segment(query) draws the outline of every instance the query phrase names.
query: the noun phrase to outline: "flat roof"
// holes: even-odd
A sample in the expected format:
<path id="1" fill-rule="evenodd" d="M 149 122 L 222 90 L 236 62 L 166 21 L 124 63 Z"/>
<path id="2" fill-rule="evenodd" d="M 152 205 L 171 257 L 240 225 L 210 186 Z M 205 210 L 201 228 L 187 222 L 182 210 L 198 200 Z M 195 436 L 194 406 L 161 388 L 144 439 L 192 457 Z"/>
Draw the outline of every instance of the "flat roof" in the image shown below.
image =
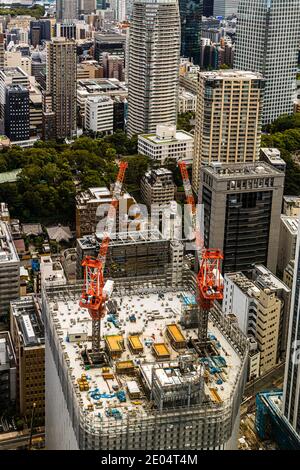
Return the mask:
<path id="1" fill-rule="evenodd" d="M 0 221 L 0 265 L 1 263 L 14 262 L 19 262 L 19 259 L 15 245 L 13 241 L 9 227 L 7 223 L 3 221 Z"/>
<path id="2" fill-rule="evenodd" d="M 194 141 L 194 137 L 189 133 L 183 130 L 178 130 L 177 129 L 175 138 L 167 138 L 163 139 L 158 137 L 156 134 L 140 134 L 137 139 L 144 139 L 151 142 L 153 144 L 158 146 L 161 145 L 166 145 L 183 142 L 192 142 Z"/>
<path id="3" fill-rule="evenodd" d="M 230 179 L 237 177 L 243 178 L 244 177 L 262 177 L 279 176 L 283 177 L 283 172 L 268 164 L 264 162 L 258 161 L 260 162 L 246 163 L 230 163 L 232 164 L 216 162 L 203 167 L 203 172 L 211 174 L 214 178 L 219 179 Z"/>
<path id="4" fill-rule="evenodd" d="M 133 380 L 130 370 L 135 373 L 134 381 L 139 381 L 139 374 L 144 374 L 151 383 L 151 373 L 152 367 L 157 366 L 157 374 L 162 381 L 171 377 L 175 384 L 185 380 L 178 366 L 178 359 L 181 354 L 189 353 L 188 345 L 185 351 L 180 353 L 173 348 L 166 333 L 167 326 L 179 323 L 183 306 L 183 298 L 193 296 L 194 292 L 187 290 L 171 290 L 164 293 L 164 298 L 160 298 L 161 291 L 120 295 L 117 291 L 113 297 L 117 312 L 118 323 L 114 323 L 109 317 L 112 313 L 108 312 L 101 323 L 102 346 L 108 345 L 113 350 L 118 352 L 118 359 L 110 358 L 110 364 L 102 368 L 90 368 L 86 370 L 82 360 L 81 352 L 91 347 L 92 324 L 88 311 L 79 306 L 80 286 L 66 286 L 65 289 L 47 289 L 49 312 L 53 320 L 53 326 L 60 339 L 64 354 L 65 368 L 72 368 L 72 380 L 75 388 L 79 406 L 88 411 L 88 405 L 94 404 L 94 409 L 86 412 L 92 413 L 96 419 L 100 411 L 101 420 L 109 420 L 105 413 L 107 409 L 113 407 L 125 416 L 133 410 L 146 416 L 149 416 L 149 399 L 142 393 L 138 404 L 127 395 L 128 382 Z M 241 366 L 241 357 L 214 323 L 210 319 L 207 326 L 210 337 L 216 340 L 216 355 L 226 357 L 226 366 L 222 370 L 222 387 L 218 386 L 217 381 L 220 376 L 211 373 L 209 367 L 206 372 L 211 379 L 210 386 L 215 388 L 222 402 L 230 397 Z M 74 324 L 80 325 L 86 335 L 81 343 L 68 341 L 68 333 Z M 143 350 L 138 353 L 131 351 L 127 341 L 134 337 L 143 345 Z M 85 373 L 89 390 L 80 391 L 77 380 L 81 377 Z M 188 328 L 184 332 L 188 340 L 196 339 L 198 334 L 197 328 Z M 126 392 L 126 402 L 121 402 L 113 391 L 116 387 Z M 174 367 L 174 374 L 169 375 L 170 364 L 157 362 L 160 357 L 164 361 L 171 361 Z M 101 393 L 101 397 L 93 398 L 93 392 L 97 388 Z M 210 393 L 205 383 L 205 395 L 210 398 Z M 135 322 L 128 319 L 133 313 L 135 317 Z M 108 372 L 112 378 L 106 379 Z M 101 408 L 97 406 L 101 401 Z"/>
<path id="5" fill-rule="evenodd" d="M 299 222 L 299 217 L 297 216 L 289 216 L 281 214 L 281 221 L 286 227 L 291 234 L 297 236 L 298 232 Z"/>

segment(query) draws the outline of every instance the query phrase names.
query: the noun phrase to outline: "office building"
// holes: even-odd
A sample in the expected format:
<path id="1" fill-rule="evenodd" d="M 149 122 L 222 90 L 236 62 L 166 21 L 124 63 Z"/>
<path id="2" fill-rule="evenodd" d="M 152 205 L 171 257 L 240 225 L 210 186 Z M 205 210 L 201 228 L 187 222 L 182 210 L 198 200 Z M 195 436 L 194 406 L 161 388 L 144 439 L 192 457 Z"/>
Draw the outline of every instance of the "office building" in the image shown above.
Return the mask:
<path id="1" fill-rule="evenodd" d="M 178 77 L 180 50 L 180 21 L 178 4 L 177 0 L 159 0 L 155 1 L 137 0 L 134 4 L 129 37 L 128 110 L 127 132 L 130 137 L 136 134 L 155 132 L 157 123 L 164 123 L 170 125 L 176 124 L 177 114 Z"/>
<path id="2" fill-rule="evenodd" d="M 203 8 L 203 0 L 179 0 L 179 5 L 181 24 L 181 57 L 189 58 L 193 63 L 199 65 L 200 63 L 200 51 L 201 31 Z"/>
<path id="3" fill-rule="evenodd" d="M 198 193 L 200 171 L 201 165 L 213 162 L 228 163 L 243 163 L 258 161 L 261 138 L 261 116 L 264 82 L 262 76 L 256 73 L 230 70 L 221 70 L 212 72 L 203 72 L 199 74 L 199 84 L 197 102 L 195 137 L 195 154 L 193 164 L 193 172 L 192 181 L 194 190 Z"/>
<path id="4" fill-rule="evenodd" d="M 103 74 L 105 78 L 114 78 L 120 81 L 124 81 L 125 77 L 124 72 L 124 58 L 116 55 L 111 55 L 107 53 L 103 53 L 102 58 Z"/>
<path id="5" fill-rule="evenodd" d="M 94 234 L 97 230 L 97 225 L 100 220 L 107 216 L 109 206 L 112 201 L 112 191 L 105 187 L 98 188 L 91 188 L 76 195 L 76 237 L 79 238 L 88 235 Z M 127 214 L 130 207 L 135 203 L 135 199 L 130 194 L 123 191 L 119 201 L 119 208 Z M 116 231 L 119 231 L 118 222 L 118 218 L 117 216 Z"/>
<path id="6" fill-rule="evenodd" d="M 181 313 L 187 309 L 184 299 L 192 299 L 196 294 L 194 278 L 189 270 L 187 280 L 171 287 L 167 277 L 148 276 L 147 281 L 140 275 L 138 279 L 126 278 L 115 282 L 113 297 L 109 305 L 110 313 L 117 312 L 118 320 L 115 325 L 109 321 L 102 322 L 101 362 L 109 371 L 112 385 L 118 384 L 124 392 L 117 395 L 113 405 L 105 398 L 94 396 L 89 402 L 86 397 L 93 393 L 95 380 L 102 393 L 110 393 L 105 380 L 97 368 L 89 368 L 88 375 L 92 377 L 88 385 L 90 394 L 86 394 L 86 372 L 83 363 L 89 359 L 81 355 L 81 351 L 89 351 L 90 346 L 91 322 L 86 311 L 82 312 L 80 326 L 75 324 L 81 290 L 80 285 L 44 289 L 43 294 L 43 310 L 45 321 L 47 350 L 46 365 L 46 449 L 97 449 L 108 450 L 171 449 L 175 450 L 210 449 L 236 449 L 240 418 L 239 412 L 246 376 L 248 345 L 246 339 L 238 329 L 233 327 L 216 309 L 209 320 L 209 330 L 216 341 L 211 340 L 211 353 L 202 351 L 194 329 L 182 330 Z M 216 354 L 216 342 L 221 346 L 223 359 L 219 361 L 221 369 L 226 365 L 231 371 L 230 380 L 226 378 L 222 389 L 215 384 L 215 378 L 198 358 Z M 145 356 L 138 366 L 134 365 L 139 351 Z M 170 377 L 168 369 L 172 363 L 174 377 Z M 204 374 L 212 380 L 208 386 L 205 382 Z M 187 347 L 187 337 L 189 337 L 194 347 Z M 74 343 L 79 341 L 82 348 L 74 348 Z M 153 338 L 148 343 L 150 347 L 144 345 L 147 338 Z M 66 332 L 61 335 L 62 324 Z M 122 330 L 117 328 L 122 321 Z M 127 376 L 132 373 L 132 380 Z"/>
<path id="7" fill-rule="evenodd" d="M 121 130 L 125 131 L 125 125 L 127 120 L 128 108 L 128 102 L 126 98 L 127 97 L 116 96 L 114 99 L 113 103 L 114 111 L 113 132 L 116 132 L 117 130 Z"/>
<path id="8" fill-rule="evenodd" d="M 37 46 L 42 44 L 43 41 L 47 41 L 51 39 L 51 24 L 50 20 L 40 19 L 42 20 L 34 20 L 30 22 L 30 31 L 29 36 L 30 42 L 33 47 L 37 47 Z"/>
<path id="9" fill-rule="evenodd" d="M 44 328 L 41 316 L 40 300 L 36 297 L 32 295 L 10 303 L 10 324 L 12 340 L 15 346 L 17 365 L 17 389 L 19 408 L 20 414 L 28 419 L 31 419 L 33 403 L 36 404 L 35 418 L 37 423 L 43 424 L 45 411 L 45 351 Z"/>
<path id="10" fill-rule="evenodd" d="M 108 53 L 111 55 L 116 55 L 125 58 L 126 39 L 126 35 L 117 33 L 105 32 L 100 33 L 96 33 L 94 37 L 94 59 L 101 63 L 103 53 Z"/>
<path id="11" fill-rule="evenodd" d="M 29 76 L 19 67 L 6 67 L 0 70 L 0 129 L 2 133 L 4 133 L 5 117 L 6 93 L 7 86 L 13 85 L 19 85 L 26 88 L 29 88 Z"/>
<path id="12" fill-rule="evenodd" d="M 214 0 L 213 11 L 213 16 L 226 18 L 232 15 L 236 15 L 238 10 L 238 8 L 239 0 Z"/>
<path id="13" fill-rule="evenodd" d="M 300 4 L 298 0 L 291 0 L 284 2 L 277 0 L 240 0 L 238 8 L 238 23 L 236 35 L 237 40 L 235 52 L 234 67 L 240 70 L 248 70 L 261 73 L 266 81 L 262 120 L 263 125 L 270 123 L 283 114 L 293 114 L 293 105 L 296 89 L 296 78 L 298 54 L 300 38 Z"/>
<path id="14" fill-rule="evenodd" d="M 14 244 L 12 238 L 9 226 L 6 222 L 1 221 L 0 224 L 0 321 L 6 323 L 8 322 L 9 305 L 11 300 L 12 301 L 19 298 L 20 286 L 20 281 L 19 277 L 20 269 L 20 261 Z"/>
<path id="15" fill-rule="evenodd" d="M 6 136 L 13 142 L 29 140 L 30 136 L 30 125 L 29 102 L 29 89 L 19 85 L 8 85 L 6 88 L 5 109 L 4 126 Z"/>
<path id="16" fill-rule="evenodd" d="M 77 18 L 78 18 L 78 12 L 79 2 L 76 0 L 56 0 L 56 17 L 57 21 L 68 20 L 73 20 Z"/>
<path id="17" fill-rule="evenodd" d="M 223 272 L 247 271 L 255 264 L 263 264 L 275 274 L 276 270 L 279 236 L 279 230 L 284 181 L 284 173 L 271 167 L 263 162 L 244 164 L 213 164 L 201 169 L 201 193 L 199 197 L 204 205 L 204 244 L 208 247 L 221 249 L 224 253 Z"/>
<path id="18" fill-rule="evenodd" d="M 290 261 L 295 259 L 297 236 L 298 233 L 299 219 L 298 215 L 293 217 L 285 215 L 281 215 L 280 224 L 280 233 L 278 249 L 278 253 L 277 270 L 279 275 L 282 276 Z"/>
<path id="19" fill-rule="evenodd" d="M 180 114 L 190 112 L 195 113 L 196 111 L 196 106 L 197 98 L 196 94 L 192 93 L 188 91 L 183 88 L 179 88 L 178 99 L 178 114 Z"/>
<path id="20" fill-rule="evenodd" d="M 300 372 L 299 349 L 300 319 L 299 307 L 300 307 L 299 297 L 300 281 L 300 258 L 299 254 L 300 240 L 300 223 L 299 226 L 296 255 L 295 260 L 295 266 L 292 292 L 292 296 L 289 327 L 289 334 L 284 383 L 283 398 L 283 405 L 282 410 L 284 415 L 294 430 L 298 435 L 300 442 Z"/>
<path id="21" fill-rule="evenodd" d="M 148 156 L 152 160 L 162 165 L 169 160 L 179 161 L 184 161 L 186 164 L 191 165 L 193 160 L 194 150 L 194 139 L 192 135 L 185 131 L 180 130 L 176 130 L 176 126 L 169 126 L 160 124 L 156 126 L 156 134 L 140 134 L 138 137 L 138 152 L 139 154 Z"/>
<path id="22" fill-rule="evenodd" d="M 74 41 L 63 38 L 54 38 L 52 41 L 47 43 L 47 92 L 52 96 L 52 110 L 55 114 L 55 135 L 57 139 L 73 138 L 76 133 L 76 45 Z"/>
<path id="23" fill-rule="evenodd" d="M 99 65 L 100 64 L 96 61 L 92 60 L 88 60 L 77 64 L 77 81 L 86 79 L 103 78 L 103 67 Z"/>
<path id="24" fill-rule="evenodd" d="M 85 129 L 94 133 L 113 134 L 113 125 L 114 113 L 113 100 L 108 96 L 91 96 L 86 100 L 85 113 Z"/>
<path id="25" fill-rule="evenodd" d="M 203 14 L 206 18 L 207 17 L 213 16 L 214 0 L 203 0 Z"/>
<path id="26" fill-rule="evenodd" d="M 79 6 L 80 4 L 79 12 L 80 14 L 85 15 L 90 15 L 95 12 L 97 3 L 96 0 L 79 0 Z"/>
<path id="27" fill-rule="evenodd" d="M 257 283 L 250 280 L 240 271 L 235 273 L 226 273 L 224 279 L 224 286 L 223 311 L 225 315 L 230 314 L 234 314 L 237 318 L 239 327 L 245 335 L 254 337 L 257 343 L 259 352 L 259 374 L 262 375 L 266 373 L 276 365 L 280 356 L 280 337 L 281 301 L 272 290 L 268 288 L 260 287 Z"/>
<path id="28" fill-rule="evenodd" d="M 6 409 L 12 404 L 15 404 L 16 398 L 16 358 L 14 348 L 11 339 L 10 333 L 7 331 L 1 331 L 0 334 L 0 411 L 2 412 Z"/>

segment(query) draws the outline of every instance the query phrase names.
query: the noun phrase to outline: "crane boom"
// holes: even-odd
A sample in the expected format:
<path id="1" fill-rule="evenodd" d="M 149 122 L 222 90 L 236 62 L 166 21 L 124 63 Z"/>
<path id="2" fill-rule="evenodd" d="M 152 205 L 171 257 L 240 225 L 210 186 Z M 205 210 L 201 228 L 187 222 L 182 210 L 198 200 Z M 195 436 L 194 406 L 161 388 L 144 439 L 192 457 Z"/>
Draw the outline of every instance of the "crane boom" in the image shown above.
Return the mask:
<path id="1" fill-rule="evenodd" d="M 187 203 L 191 205 L 193 227 L 195 231 L 196 247 L 199 252 L 200 268 L 197 277 L 197 283 L 199 292 L 198 303 L 199 301 L 200 310 L 198 334 L 199 339 L 203 342 L 207 342 L 207 327 L 209 310 L 210 310 L 215 300 L 221 300 L 223 297 L 223 284 L 221 272 L 221 262 L 223 258 L 223 254 L 221 250 L 217 249 L 208 249 L 204 247 L 204 243 L 199 222 L 197 225 L 196 208 L 195 201 L 190 182 L 185 162 L 179 162 L 178 165 L 180 169 L 182 177 Z"/>
<path id="2" fill-rule="evenodd" d="M 106 300 L 106 296 L 103 290 L 104 286 L 104 267 L 107 253 L 115 218 L 126 170 L 128 163 L 122 161 L 119 165 L 119 169 L 114 188 L 111 203 L 108 212 L 105 229 L 97 258 L 86 256 L 82 263 L 84 270 L 84 282 L 83 289 L 80 301 L 80 306 L 87 309 L 92 319 L 92 325 L 93 329 L 92 336 L 92 347 L 93 351 L 99 350 L 100 344 L 100 323 L 105 314 L 105 309 L 104 305 Z"/>

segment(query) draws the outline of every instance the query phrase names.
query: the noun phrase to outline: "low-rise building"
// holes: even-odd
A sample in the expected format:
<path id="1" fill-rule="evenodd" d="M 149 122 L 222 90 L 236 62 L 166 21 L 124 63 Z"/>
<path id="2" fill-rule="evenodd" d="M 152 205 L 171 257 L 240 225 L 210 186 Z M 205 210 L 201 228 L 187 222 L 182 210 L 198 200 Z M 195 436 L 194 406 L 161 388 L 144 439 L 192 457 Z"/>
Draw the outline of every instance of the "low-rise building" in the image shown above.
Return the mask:
<path id="1" fill-rule="evenodd" d="M 154 169 L 145 173 L 145 174 L 141 181 L 141 191 L 142 197 L 145 203 L 150 209 L 152 205 L 160 205 L 160 206 L 169 204 L 169 202 L 174 200 L 176 186 L 174 185 L 173 175 L 171 171 L 165 168 L 161 168 L 157 169 Z"/>
<path id="2" fill-rule="evenodd" d="M 97 230 L 98 223 L 100 223 L 103 231 L 103 225 L 102 221 L 106 220 L 109 207 L 112 201 L 112 191 L 105 187 L 100 187 L 96 188 L 90 188 L 76 196 L 76 237 L 79 238 L 86 235 L 94 234 Z M 126 216 L 131 206 L 137 202 L 135 200 L 129 193 L 123 192 L 119 201 L 116 223 L 116 231 L 119 230 L 120 221 L 118 215 L 120 211 Z M 122 220 L 122 222 L 126 222 L 126 220 Z M 126 226 L 124 230 L 128 227 Z"/>
<path id="3" fill-rule="evenodd" d="M 287 216 L 294 217 L 296 217 L 300 215 L 300 196 L 283 196 L 283 214 Z"/>
<path id="4" fill-rule="evenodd" d="M 179 88 L 178 99 L 178 113 L 180 114 L 188 112 L 196 112 L 196 107 L 197 95 L 188 91 L 183 88 Z"/>
<path id="5" fill-rule="evenodd" d="M 11 303 L 10 308 L 10 326 L 12 339 L 15 347 L 17 366 L 17 393 L 19 409 L 20 414 L 30 420 L 34 403 L 36 408 L 35 414 L 36 422 L 43 423 L 45 411 L 45 351 L 44 328 L 42 321 L 39 300 L 36 296 L 28 296 Z"/>
<path id="6" fill-rule="evenodd" d="M 86 60 L 88 61 L 84 61 L 77 64 L 77 77 L 76 75 L 77 80 L 91 79 L 98 78 L 103 78 L 103 68 L 97 61 L 93 60 Z"/>
<path id="7" fill-rule="evenodd" d="M 176 130 L 176 126 L 170 126 L 161 124 L 156 126 L 156 134 L 142 134 L 138 136 L 138 150 L 139 154 L 145 155 L 162 165 L 168 160 L 181 160 L 190 165 L 192 164 L 194 151 L 194 139 L 192 135 L 185 131 L 180 130 Z"/>
<path id="8" fill-rule="evenodd" d="M 281 157 L 281 153 L 279 149 L 275 148 L 261 148 L 260 151 L 260 160 L 265 162 L 271 165 L 277 169 L 285 172 L 286 168 L 286 163 Z"/>
<path id="9" fill-rule="evenodd" d="M 20 292 L 20 262 L 15 245 L 14 245 L 9 226 L 6 222 L 0 221 L 0 321 L 7 322 L 10 302 L 19 298 Z"/>

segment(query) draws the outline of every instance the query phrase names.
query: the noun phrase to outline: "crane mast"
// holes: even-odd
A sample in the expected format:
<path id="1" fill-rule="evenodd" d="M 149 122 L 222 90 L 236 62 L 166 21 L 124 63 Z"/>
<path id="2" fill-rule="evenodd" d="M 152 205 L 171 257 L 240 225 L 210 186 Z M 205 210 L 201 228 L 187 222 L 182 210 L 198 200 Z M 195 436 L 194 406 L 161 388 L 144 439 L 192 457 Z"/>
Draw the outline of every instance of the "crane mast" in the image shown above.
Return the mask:
<path id="1" fill-rule="evenodd" d="M 209 312 L 212 307 L 215 300 L 222 300 L 223 296 L 223 284 L 221 272 L 221 262 L 223 258 L 223 254 L 221 250 L 217 249 L 208 249 L 204 247 L 204 242 L 200 227 L 197 223 L 197 213 L 195 201 L 189 178 L 188 171 L 185 162 L 180 161 L 178 164 L 181 172 L 187 203 L 191 205 L 193 229 L 195 230 L 196 248 L 199 254 L 199 259 L 200 267 L 197 276 L 197 283 L 199 294 L 197 299 L 199 307 L 198 328 L 198 337 L 201 343 L 207 342 L 207 329 Z"/>
<path id="2" fill-rule="evenodd" d="M 98 352 L 100 348 L 101 331 L 101 320 L 105 315 L 106 311 L 105 307 L 105 303 L 107 299 L 107 295 L 104 289 L 104 268 L 112 231 L 113 230 L 115 218 L 126 170 L 128 163 L 122 161 L 119 165 L 119 169 L 112 196 L 112 200 L 109 208 L 107 217 L 106 224 L 97 258 L 86 256 L 82 263 L 84 270 L 84 284 L 79 306 L 88 310 L 92 320 L 92 352 Z"/>

